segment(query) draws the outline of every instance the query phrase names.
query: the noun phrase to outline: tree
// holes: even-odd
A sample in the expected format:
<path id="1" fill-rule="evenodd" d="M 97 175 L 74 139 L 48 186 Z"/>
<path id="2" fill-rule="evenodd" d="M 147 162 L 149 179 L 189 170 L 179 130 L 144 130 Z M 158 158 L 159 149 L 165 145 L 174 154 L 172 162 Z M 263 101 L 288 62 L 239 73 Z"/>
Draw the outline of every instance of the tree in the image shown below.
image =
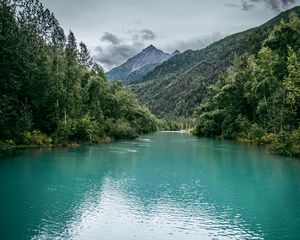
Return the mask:
<path id="1" fill-rule="evenodd" d="M 79 47 L 80 47 L 79 54 L 79 62 L 81 65 L 82 66 L 86 68 L 90 68 L 92 65 L 92 59 L 90 55 L 86 45 L 82 42 L 80 42 Z"/>
<path id="2" fill-rule="evenodd" d="M 63 90 L 64 100 L 64 121 L 66 122 L 68 117 L 72 118 L 77 116 L 78 111 L 76 111 L 76 107 L 80 102 L 80 89 L 79 74 L 80 72 L 78 66 L 78 57 L 77 43 L 74 34 L 70 31 L 67 42 L 65 52 L 66 69 L 65 76 L 63 87 L 65 89 Z"/>
<path id="3" fill-rule="evenodd" d="M 78 48 L 75 36 L 71 30 L 66 40 L 64 32 L 57 20 L 51 11 L 43 7 L 39 0 L 0 0 L 0 92 L 1 96 L 0 103 L 0 141 L 30 144 L 49 144 L 54 140 L 49 136 L 56 136 L 55 141 L 60 143 L 77 142 L 98 142 L 107 136 L 119 138 L 124 137 L 133 137 L 140 133 L 152 131 L 156 129 L 157 120 L 146 108 L 142 107 L 131 93 L 119 83 L 110 84 L 106 79 L 103 69 L 97 64 L 93 63 L 86 45 L 81 42 Z"/>
<path id="4" fill-rule="evenodd" d="M 277 26 L 274 29 L 267 40 L 261 48 L 257 55 L 244 56 L 235 61 L 225 77 L 220 78 L 218 82 L 210 87 L 207 101 L 199 106 L 198 121 L 195 131 L 196 134 L 202 136 L 219 136 L 236 140 L 240 139 L 266 145 L 269 150 L 282 154 L 299 156 L 300 152 L 299 140 L 300 108 L 300 63 L 298 55 L 300 44 L 300 21 L 296 16 L 292 15 L 287 23 L 283 21 Z"/>
<path id="5" fill-rule="evenodd" d="M 297 55 L 293 49 L 289 47 L 288 62 L 288 74 L 286 78 L 285 78 L 283 82 L 283 86 L 285 90 L 285 105 L 286 111 L 283 112 L 283 121 L 291 127 L 297 127 L 300 121 L 299 122 L 300 116 L 300 63 L 298 58 Z"/>

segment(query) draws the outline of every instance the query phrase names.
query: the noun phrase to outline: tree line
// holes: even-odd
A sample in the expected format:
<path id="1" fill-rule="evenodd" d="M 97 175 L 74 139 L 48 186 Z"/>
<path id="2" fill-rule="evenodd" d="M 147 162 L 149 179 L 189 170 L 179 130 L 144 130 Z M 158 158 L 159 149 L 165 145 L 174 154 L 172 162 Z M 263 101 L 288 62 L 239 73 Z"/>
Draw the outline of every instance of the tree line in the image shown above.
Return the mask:
<path id="1" fill-rule="evenodd" d="M 216 136 L 236 140 L 253 142 L 265 146 L 269 151 L 285 155 L 294 156 L 300 156 L 300 44 L 300 21 L 296 14 L 292 13 L 288 21 L 283 21 L 273 29 L 269 36 L 264 42 L 260 50 L 257 54 L 247 54 L 235 60 L 233 66 L 228 69 L 227 74 L 221 76 L 217 82 L 209 87 L 209 93 L 206 101 L 199 106 L 197 113 L 198 118 L 195 130 L 195 134 L 201 136 L 212 137 Z"/>
<path id="2" fill-rule="evenodd" d="M 39 0 L 0 0 L 0 7 L 0 117 L 0 142 L 7 144 L 39 144 L 85 142 L 97 142 L 102 141 L 108 137 L 113 138 L 131 138 L 141 134 L 157 130 L 159 122 L 148 110 L 137 101 L 134 95 L 130 92 L 119 82 L 109 83 L 106 79 L 103 69 L 97 64 L 93 62 L 86 45 L 82 42 L 78 43 L 72 31 L 66 36 L 62 28 L 52 12 L 41 4 Z"/>

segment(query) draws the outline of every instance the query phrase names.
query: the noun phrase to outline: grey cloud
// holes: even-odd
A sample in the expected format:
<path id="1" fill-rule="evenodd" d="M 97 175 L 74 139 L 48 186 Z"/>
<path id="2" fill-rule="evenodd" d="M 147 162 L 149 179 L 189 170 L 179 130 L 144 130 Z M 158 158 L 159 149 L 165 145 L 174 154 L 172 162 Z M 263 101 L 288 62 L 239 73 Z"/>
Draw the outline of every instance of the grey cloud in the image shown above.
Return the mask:
<path id="1" fill-rule="evenodd" d="M 242 7 L 241 5 L 242 10 L 247 11 L 253 8 L 254 8 L 254 4 L 249 3 L 245 1 L 242 1 Z"/>
<path id="2" fill-rule="evenodd" d="M 219 32 L 215 32 L 209 35 L 201 36 L 188 39 L 187 40 L 177 41 L 173 44 L 169 45 L 164 48 L 166 51 L 171 52 L 175 50 L 175 49 L 178 50 L 182 51 L 182 52 L 188 49 L 198 50 L 206 47 L 212 43 L 221 39 L 225 36 Z"/>
<path id="3" fill-rule="evenodd" d="M 94 49 L 93 59 L 97 62 L 101 64 L 106 70 L 110 70 L 110 69 L 119 65 L 125 61 L 129 58 L 138 53 L 144 47 L 145 47 L 144 43 L 136 41 L 135 41 L 131 43 L 126 43 L 126 42 L 115 35 L 111 33 L 106 32 L 101 39 L 101 41 L 110 43 L 107 47 L 103 48 L 104 47 L 99 46 Z"/>
<path id="4" fill-rule="evenodd" d="M 122 39 L 113 33 L 105 32 L 103 36 L 99 39 L 104 43 L 106 43 L 105 47 L 98 46 L 94 49 L 94 53 L 93 58 L 96 62 L 100 63 L 106 70 L 110 70 L 110 69 L 119 65 L 125 61 L 129 58 L 141 51 L 145 46 L 145 41 L 153 40 L 157 38 L 156 34 L 150 30 L 146 29 L 140 30 L 131 30 L 126 33 L 131 36 L 128 38 Z"/>
<path id="5" fill-rule="evenodd" d="M 230 2 L 225 4 L 227 7 L 240 8 L 241 10 L 248 11 L 254 8 L 256 3 L 264 3 L 266 7 L 270 8 L 276 11 L 279 11 L 286 8 L 291 4 L 295 3 L 298 0 L 243 0 L 238 4 Z"/>
<path id="6" fill-rule="evenodd" d="M 113 44 L 119 44 L 121 41 L 117 36 L 111 33 L 107 32 L 105 32 L 101 39 L 101 41 L 105 42 L 105 41 L 110 43 Z"/>
<path id="7" fill-rule="evenodd" d="M 263 2 L 265 2 L 266 6 L 271 7 L 273 10 L 280 11 L 280 10 L 285 8 L 291 4 L 295 3 L 297 1 L 295 0 L 263 0 Z M 251 0 L 251 2 L 257 2 L 262 1 L 262 0 Z"/>
<path id="8" fill-rule="evenodd" d="M 214 30 L 230 34 L 241 31 L 260 25 L 274 17 L 279 12 L 270 10 L 271 9 L 294 6 L 299 5 L 300 0 L 193 0 L 184 1 L 180 0 L 154 0 L 152 1 L 142 0 L 53 0 L 41 0 L 47 8 L 54 12 L 61 25 L 66 33 L 70 28 L 75 34 L 77 39 L 86 43 L 89 48 L 94 52 L 96 47 L 100 45 L 106 53 L 106 48 L 112 44 L 127 45 L 133 45 L 133 42 L 145 42 L 145 46 L 151 44 L 162 48 L 169 45 L 174 45 L 174 48 L 169 48 L 171 52 L 178 46 L 183 50 L 187 48 L 192 48 L 197 49 L 207 45 L 207 40 L 197 36 L 206 35 L 211 31 Z M 153 40 L 153 35 L 149 34 L 145 31 L 143 35 L 138 33 L 143 29 L 147 29 L 152 30 L 157 37 Z M 243 1 L 245 2 L 244 9 L 248 9 L 248 11 L 242 11 L 243 7 Z M 125 32 L 128 28 L 132 29 L 131 33 Z M 252 9 L 247 5 L 255 5 Z M 98 35 L 108 32 L 106 35 Z M 137 35 L 138 39 L 132 36 Z M 144 40 L 142 36 L 149 40 Z M 263 11 L 267 8 L 268 11 Z"/>
<path id="9" fill-rule="evenodd" d="M 143 30 L 134 31 L 134 34 L 132 35 L 132 39 L 136 41 L 139 40 L 153 40 L 157 38 L 157 35 L 152 31 L 148 29 L 141 29 Z M 132 32 L 131 30 L 130 32 Z"/>
<path id="10" fill-rule="evenodd" d="M 255 7 L 256 6 L 252 3 L 248 3 L 247 1 L 241 1 L 241 2 L 237 4 L 238 3 L 225 3 L 225 6 L 233 8 L 237 8 L 242 10 L 244 11 L 248 11 Z"/>
<path id="11" fill-rule="evenodd" d="M 226 5 L 225 6 L 232 8 L 240 8 L 240 5 L 235 3 L 228 2 L 224 4 Z"/>
<path id="12" fill-rule="evenodd" d="M 156 36 L 151 30 L 143 29 L 145 30 L 141 30 L 140 33 L 141 38 L 145 40 L 153 40 L 157 37 Z"/>

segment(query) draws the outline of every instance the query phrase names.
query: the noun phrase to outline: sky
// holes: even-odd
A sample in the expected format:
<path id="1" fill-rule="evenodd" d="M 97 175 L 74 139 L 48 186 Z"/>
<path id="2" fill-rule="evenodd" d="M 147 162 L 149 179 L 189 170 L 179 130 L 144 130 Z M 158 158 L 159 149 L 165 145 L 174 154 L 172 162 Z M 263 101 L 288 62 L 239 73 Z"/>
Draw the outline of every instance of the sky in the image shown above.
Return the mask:
<path id="1" fill-rule="evenodd" d="M 74 32 L 78 42 L 83 41 L 88 47 L 95 61 L 102 65 L 106 71 L 119 65 L 151 44 L 166 52 L 172 52 L 176 50 L 184 51 L 188 49 L 201 49 L 213 42 L 231 34 L 261 25 L 284 10 L 300 5 L 300 0 L 41 0 L 45 7 L 52 10 L 67 34 L 70 29 Z"/>

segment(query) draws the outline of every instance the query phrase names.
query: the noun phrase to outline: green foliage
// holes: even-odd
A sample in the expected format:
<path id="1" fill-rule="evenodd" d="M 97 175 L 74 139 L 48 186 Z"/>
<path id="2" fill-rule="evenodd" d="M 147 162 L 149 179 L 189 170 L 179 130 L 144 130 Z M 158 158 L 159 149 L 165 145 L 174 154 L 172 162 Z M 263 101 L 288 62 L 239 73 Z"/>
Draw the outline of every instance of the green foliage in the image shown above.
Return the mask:
<path id="1" fill-rule="evenodd" d="M 27 105 L 26 105 L 20 110 L 19 117 L 16 122 L 15 130 L 17 134 L 16 135 L 16 139 L 18 142 L 22 142 L 23 136 L 23 134 L 30 130 L 32 128 L 33 124 L 33 118 L 32 113 Z"/>
<path id="2" fill-rule="evenodd" d="M 194 133 L 197 135 L 203 136 L 207 137 L 218 136 L 221 134 L 221 130 L 222 126 L 221 127 L 220 122 L 222 122 L 224 118 L 224 112 L 220 110 L 215 110 L 217 111 L 213 111 L 202 114 L 199 119 L 195 129 L 194 128 Z"/>
<path id="3" fill-rule="evenodd" d="M 113 122 L 111 127 L 110 128 L 110 135 L 115 138 L 118 139 L 128 139 L 137 137 L 137 134 L 129 122 L 124 119 L 119 119 L 115 122 Z"/>
<path id="4" fill-rule="evenodd" d="M 47 135 L 42 133 L 38 130 L 35 130 L 31 132 L 25 132 L 23 137 L 23 141 L 25 144 L 32 145 L 48 145 L 52 143 L 53 141 L 51 137 L 47 136 Z"/>
<path id="5" fill-rule="evenodd" d="M 75 36 L 71 30 L 66 37 L 57 20 L 51 12 L 43 7 L 39 0 L 32 1 L 24 0 L 6 0 L 0 2 L 0 92 L 1 96 L 0 103 L 0 141 L 12 140 L 19 144 L 48 144 L 50 140 L 47 136 L 53 136 L 57 143 L 80 142 L 98 142 L 107 137 L 123 138 L 157 130 L 157 119 L 144 107 L 137 101 L 133 94 L 120 83 L 110 83 L 106 80 L 103 68 L 93 63 L 85 44 L 81 42 L 78 46 Z"/>
<path id="6" fill-rule="evenodd" d="M 295 129 L 297 130 L 290 132 L 283 131 L 279 133 L 273 141 L 272 140 L 268 146 L 267 146 L 269 151 L 284 155 L 291 156 L 295 156 L 300 157 L 300 133 L 299 129 Z"/>
<path id="7" fill-rule="evenodd" d="M 267 134 L 266 136 L 266 130 L 260 126 L 256 123 L 252 123 L 250 126 L 237 134 L 236 136 L 238 136 L 237 139 L 241 141 L 247 141 L 252 142 L 258 144 L 265 144 L 272 139 L 273 134 Z"/>
<path id="8" fill-rule="evenodd" d="M 164 119 L 160 119 L 158 123 L 158 129 L 161 131 L 178 131 L 182 129 L 180 128 L 182 128 L 180 123 L 177 118 L 175 121 L 174 119 L 162 118 Z"/>
<path id="9" fill-rule="evenodd" d="M 87 115 L 79 119 L 68 119 L 67 121 L 63 121 L 58 125 L 59 133 L 58 131 L 59 137 L 59 142 L 88 142 L 92 140 L 92 138 L 96 132 L 97 128 L 96 122 L 92 121 L 90 117 Z"/>
<path id="10" fill-rule="evenodd" d="M 14 140 L 7 140 L 6 139 L 5 144 L 12 146 L 15 146 L 16 144 Z"/>
<path id="11" fill-rule="evenodd" d="M 218 79 L 226 74 L 226 70 L 231 66 L 235 58 L 240 57 L 247 53 L 251 55 L 256 55 L 261 48 L 263 44 L 271 50 L 276 49 L 281 44 L 285 45 L 287 40 L 290 46 L 297 46 L 299 39 L 295 34 L 298 30 L 295 28 L 290 30 L 289 25 L 285 26 L 280 26 L 274 31 L 272 30 L 283 20 L 287 21 L 289 18 L 289 13 L 294 12 L 292 24 L 297 27 L 296 16 L 300 16 L 300 6 L 283 13 L 260 27 L 254 28 L 247 31 L 232 35 L 212 44 L 206 48 L 197 51 L 189 50 L 170 59 L 157 67 L 142 78 L 130 85 L 132 89 L 138 96 L 141 101 L 148 106 L 152 112 L 161 117 L 171 116 L 176 117 L 188 117 L 194 113 L 198 105 L 205 101 L 209 94 L 208 88 L 211 84 L 215 84 Z M 283 63 L 287 61 L 283 58 L 280 64 L 277 64 L 275 71 L 285 74 L 285 68 Z M 266 44 L 265 41 L 269 35 L 273 31 L 272 37 Z M 280 35 L 280 31 L 285 31 L 285 36 Z M 298 50 L 293 47 L 294 51 Z"/>
<path id="12" fill-rule="evenodd" d="M 195 134 L 202 136 L 216 136 L 243 141 L 248 141 L 267 146 L 268 150 L 281 154 L 293 156 L 299 156 L 300 97 L 300 62 L 299 58 L 300 40 L 300 20 L 292 14 L 288 22 L 281 21 L 280 25 L 276 26 L 257 55 L 245 55 L 236 60 L 233 66 L 229 68 L 226 76 L 221 78 L 213 85 L 209 89 L 209 94 L 206 102 L 199 107 L 199 111 L 198 123 L 195 129 Z"/>

